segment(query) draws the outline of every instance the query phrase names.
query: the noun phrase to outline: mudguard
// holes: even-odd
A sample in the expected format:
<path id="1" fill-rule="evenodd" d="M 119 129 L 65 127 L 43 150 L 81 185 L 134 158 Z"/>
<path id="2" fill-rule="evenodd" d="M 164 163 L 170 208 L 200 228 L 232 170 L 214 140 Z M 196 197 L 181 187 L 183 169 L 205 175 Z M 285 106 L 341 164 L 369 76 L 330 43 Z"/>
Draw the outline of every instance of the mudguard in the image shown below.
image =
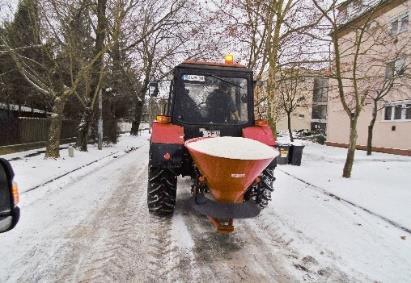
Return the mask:
<path id="1" fill-rule="evenodd" d="M 184 143 L 184 131 L 183 127 L 176 125 L 170 124 L 166 124 L 155 122 L 153 122 L 152 126 L 151 143 L 154 144 L 179 144 L 183 145 Z"/>
<path id="2" fill-rule="evenodd" d="M 268 125 L 263 125 L 265 126 L 255 126 L 247 127 L 242 130 L 242 133 L 243 137 L 251 139 L 262 142 L 263 143 L 270 146 L 276 146 L 276 140 L 271 129 Z"/>
<path id="3" fill-rule="evenodd" d="M 184 146 L 184 131 L 183 127 L 171 124 L 165 124 L 154 122 L 152 125 L 152 129 L 150 149 L 150 166 L 156 167 L 167 168 L 178 168 L 182 166 L 182 162 Z"/>

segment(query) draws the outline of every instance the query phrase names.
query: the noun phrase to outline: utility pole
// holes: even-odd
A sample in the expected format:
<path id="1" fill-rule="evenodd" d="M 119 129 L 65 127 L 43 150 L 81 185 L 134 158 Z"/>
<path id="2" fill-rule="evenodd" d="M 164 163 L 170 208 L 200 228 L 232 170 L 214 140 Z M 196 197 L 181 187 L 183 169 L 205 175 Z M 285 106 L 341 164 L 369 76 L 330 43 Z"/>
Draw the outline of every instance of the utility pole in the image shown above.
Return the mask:
<path id="1" fill-rule="evenodd" d="M 98 126 L 98 150 L 102 150 L 103 136 L 103 124 L 102 105 L 102 89 L 100 88 L 98 96 L 98 109 L 99 113 Z"/>

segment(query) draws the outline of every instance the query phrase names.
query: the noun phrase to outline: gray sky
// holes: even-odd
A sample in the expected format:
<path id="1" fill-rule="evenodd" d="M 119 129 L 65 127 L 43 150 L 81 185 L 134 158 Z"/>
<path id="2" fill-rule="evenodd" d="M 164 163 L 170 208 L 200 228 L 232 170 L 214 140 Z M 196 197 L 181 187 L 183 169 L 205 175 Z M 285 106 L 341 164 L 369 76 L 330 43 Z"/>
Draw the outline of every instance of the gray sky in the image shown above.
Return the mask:
<path id="1" fill-rule="evenodd" d="M 0 24 L 2 24 L 4 20 L 11 20 L 15 12 L 19 0 L 0 0 Z"/>

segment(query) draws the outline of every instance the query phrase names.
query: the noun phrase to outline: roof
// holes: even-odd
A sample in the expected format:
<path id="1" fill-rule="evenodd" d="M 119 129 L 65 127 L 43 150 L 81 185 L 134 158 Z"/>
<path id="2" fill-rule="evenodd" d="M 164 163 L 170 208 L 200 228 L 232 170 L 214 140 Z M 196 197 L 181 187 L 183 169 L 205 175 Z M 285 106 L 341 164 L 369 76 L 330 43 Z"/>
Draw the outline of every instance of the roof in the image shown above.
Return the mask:
<path id="1" fill-rule="evenodd" d="M 372 16 L 375 18 L 385 13 L 387 10 L 383 8 L 388 8 L 390 10 L 408 0 L 367 0 L 367 5 L 363 4 L 354 11 L 349 15 L 347 15 L 347 18 L 341 21 L 337 32 L 340 32 L 346 29 L 351 27 L 353 22 L 360 21 L 366 15 L 374 11 L 376 13 Z M 359 0 L 348 0 L 341 3 L 338 7 L 338 9 L 343 7 L 347 8 L 349 4 Z M 391 4 L 391 9 L 390 7 Z"/>
<path id="2" fill-rule="evenodd" d="M 346 6 L 352 2 L 357 0 L 346 0 L 344 1 L 343 1 L 339 4 L 337 6 L 338 10 L 339 9 L 342 7 Z"/>
<path id="3" fill-rule="evenodd" d="M 248 68 L 244 65 L 237 63 L 228 64 L 220 62 L 213 61 L 197 60 L 186 60 L 180 65 L 194 65 L 199 66 L 197 65 L 210 66 L 218 67 L 237 68 L 241 68 L 245 69 Z"/>
<path id="4" fill-rule="evenodd" d="M 46 112 L 46 111 L 33 108 L 25 106 L 21 106 L 13 104 L 10 104 L 0 103 L 0 109 L 7 110 L 24 112 L 29 113 L 49 114 L 53 114 L 50 112 Z"/>

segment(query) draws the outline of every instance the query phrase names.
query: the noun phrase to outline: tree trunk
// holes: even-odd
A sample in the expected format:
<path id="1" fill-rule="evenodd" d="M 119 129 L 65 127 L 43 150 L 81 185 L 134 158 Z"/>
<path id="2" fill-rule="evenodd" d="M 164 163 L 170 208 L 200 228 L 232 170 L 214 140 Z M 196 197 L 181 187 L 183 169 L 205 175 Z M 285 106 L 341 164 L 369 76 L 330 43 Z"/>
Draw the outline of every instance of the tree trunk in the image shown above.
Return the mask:
<path id="1" fill-rule="evenodd" d="M 76 145 L 81 151 L 87 151 L 88 135 L 89 135 L 90 127 L 93 121 L 94 113 L 95 108 L 93 103 L 94 99 L 94 96 L 98 94 L 100 86 L 99 83 L 100 79 L 103 61 L 104 53 L 104 43 L 106 35 L 107 28 L 106 9 L 107 4 L 107 0 L 97 0 L 97 23 L 95 44 L 94 51 L 94 57 L 97 58 L 92 66 L 91 71 L 91 76 L 90 89 L 88 95 L 90 101 L 86 109 L 84 110 L 78 131 L 78 135 Z"/>
<path id="2" fill-rule="evenodd" d="M 152 53 L 148 50 L 151 49 L 147 46 L 147 42 L 143 42 L 145 52 L 144 52 L 147 58 L 144 62 L 144 80 L 142 85 L 136 97 L 135 109 L 134 114 L 134 120 L 132 124 L 132 128 L 130 134 L 134 135 L 138 135 L 138 128 L 140 124 L 143 108 L 145 101 L 145 95 L 149 87 L 152 72 L 154 56 L 154 52 L 155 46 Z"/>
<path id="3" fill-rule="evenodd" d="M 146 77 L 143 83 L 142 87 L 136 97 L 135 107 L 134 112 L 134 119 L 132 123 L 132 128 L 130 132 L 131 135 L 138 135 L 138 132 L 144 105 L 145 99 L 145 95 L 148 88 L 150 82 L 149 79 L 149 73 L 146 73 Z"/>
<path id="4" fill-rule="evenodd" d="M 267 117 L 268 123 L 274 135 L 276 135 L 276 113 L 273 112 L 275 112 L 273 109 L 271 98 L 269 96 L 267 103 L 268 101 L 267 110 Z"/>
<path id="5" fill-rule="evenodd" d="M 376 120 L 378 108 L 378 105 L 376 101 L 374 101 L 373 109 L 372 114 L 372 118 L 368 127 L 367 147 L 367 155 L 371 155 L 372 153 L 372 144 L 373 134 L 373 130 Z"/>
<path id="6" fill-rule="evenodd" d="M 92 121 L 92 116 L 93 118 L 92 111 L 88 108 L 86 109 L 85 109 L 82 115 L 81 121 L 78 128 L 78 134 L 76 143 L 76 147 L 81 151 L 87 151 L 88 139 L 90 128 Z"/>
<path id="7" fill-rule="evenodd" d="M 287 117 L 288 129 L 291 143 L 292 141 L 293 143 L 294 139 L 292 134 L 291 121 L 291 113 L 287 112 Z"/>
<path id="8" fill-rule="evenodd" d="M 274 136 L 276 136 L 277 131 L 276 130 L 276 122 L 274 118 L 270 117 L 268 117 L 268 123 L 271 129 Z"/>
<path id="9" fill-rule="evenodd" d="M 135 105 L 134 115 L 134 119 L 132 122 L 132 127 L 130 131 L 130 134 L 133 135 L 138 135 L 138 132 L 141 121 L 142 112 L 143 108 L 143 104 L 141 101 L 137 101 Z"/>
<path id="10" fill-rule="evenodd" d="M 62 127 L 63 114 L 64 110 L 65 102 L 66 102 L 64 97 L 57 96 L 54 100 L 52 111 L 53 113 L 51 119 L 51 121 L 48 132 L 48 139 L 47 143 L 46 148 L 45 158 L 58 158 L 60 157 L 59 153 L 60 139 Z"/>
<path id="11" fill-rule="evenodd" d="M 130 131 L 130 135 L 132 135 L 137 136 L 138 134 L 138 130 L 140 123 L 140 121 L 135 120 L 133 121 L 132 122 L 132 126 Z"/>
<path id="12" fill-rule="evenodd" d="M 358 134 L 357 136 L 357 128 L 358 116 L 354 116 L 356 117 L 351 118 L 350 125 L 350 134 L 347 155 L 343 171 L 343 177 L 348 178 L 350 178 L 354 161 L 356 146 Z"/>

